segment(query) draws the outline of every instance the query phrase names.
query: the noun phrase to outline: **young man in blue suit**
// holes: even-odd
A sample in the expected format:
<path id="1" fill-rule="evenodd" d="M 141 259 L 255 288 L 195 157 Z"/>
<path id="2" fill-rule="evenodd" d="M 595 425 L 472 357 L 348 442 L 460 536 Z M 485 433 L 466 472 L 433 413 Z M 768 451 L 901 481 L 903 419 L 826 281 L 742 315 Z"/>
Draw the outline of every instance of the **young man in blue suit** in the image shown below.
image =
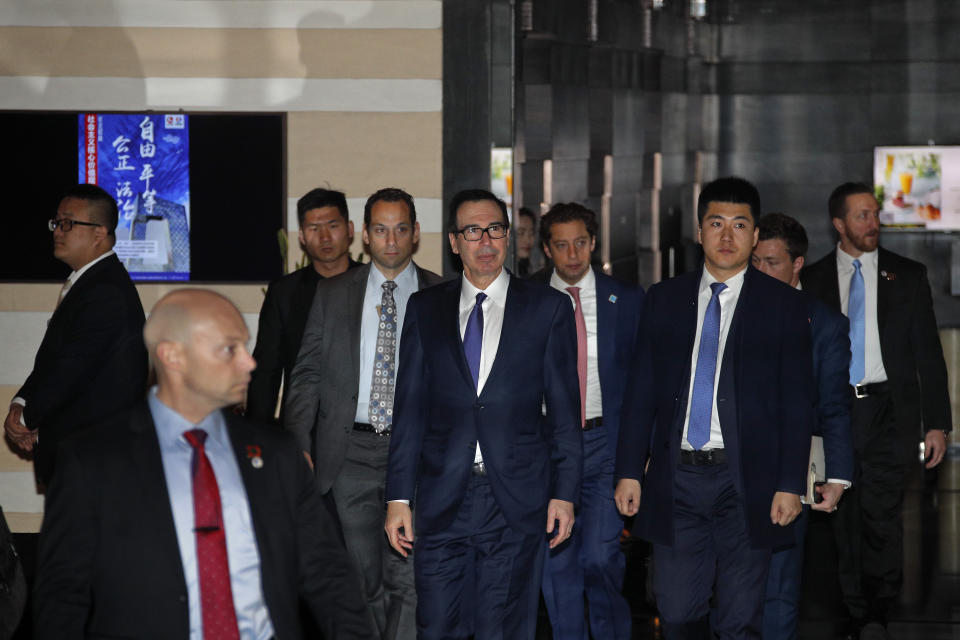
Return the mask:
<path id="1" fill-rule="evenodd" d="M 621 591 L 626 563 L 618 541 L 624 524 L 614 502 L 613 471 L 619 425 L 619 416 L 628 374 L 633 361 L 643 290 L 617 281 L 590 265 L 598 226 L 594 212 L 576 203 L 556 204 L 540 220 L 540 233 L 544 251 L 554 264 L 531 277 L 569 295 L 575 313 L 584 455 L 584 474 L 578 514 L 571 538 L 547 554 L 542 588 L 555 639 L 588 639 L 588 628 L 585 617 L 584 596 L 589 604 L 589 629 L 593 637 L 614 640 L 630 640 L 632 615 Z"/>
<path id="2" fill-rule="evenodd" d="M 568 297 L 550 288 L 511 276 L 503 267 L 510 233 L 505 204 L 488 191 L 471 190 L 458 193 L 450 203 L 448 224 L 451 249 L 464 261 L 463 277 L 417 292 L 409 298 L 401 339 L 386 487 L 388 506 L 385 528 L 392 546 L 404 556 L 415 545 L 410 500 L 416 498 L 417 515 L 414 566 L 418 602 L 417 625 L 420 639 L 490 638 L 534 638 L 546 534 L 553 534 L 549 546 L 556 547 L 569 537 L 574 521 L 574 503 L 579 499 L 582 464 L 579 397 L 574 316 Z"/>
<path id="3" fill-rule="evenodd" d="M 808 506 L 815 510 L 832 512 L 853 478 L 853 447 L 850 429 L 850 412 L 851 396 L 848 381 L 850 355 L 849 324 L 845 316 L 831 309 L 808 293 L 804 293 L 807 303 L 813 350 L 813 369 L 816 382 L 816 423 L 814 434 L 823 438 L 826 484 L 816 488 L 823 501 Z M 797 635 L 800 590 L 808 509 L 803 509 L 795 524 L 795 545 L 773 552 L 768 580 L 763 625 L 764 640 L 793 640 Z M 775 213 L 763 216 L 759 223 L 759 240 L 753 254 L 753 264 L 759 270 L 800 290 L 800 275 L 808 245 L 807 235 L 802 225 L 790 216 Z"/>
<path id="4" fill-rule="evenodd" d="M 803 299 L 794 289 L 751 268 L 750 262 L 757 235 L 760 200 L 755 186 L 740 178 L 721 178 L 705 186 L 698 201 L 699 237 L 704 253 L 704 268 L 652 286 L 645 297 L 638 334 L 638 354 L 625 394 L 615 472 L 617 505 L 623 515 L 636 515 L 635 532 L 653 543 L 655 593 L 667 639 L 684 638 L 759 638 L 771 548 L 789 543 L 793 532 L 787 527 L 800 512 L 813 419 L 810 333 Z M 710 625 L 711 597 L 717 610 Z"/>

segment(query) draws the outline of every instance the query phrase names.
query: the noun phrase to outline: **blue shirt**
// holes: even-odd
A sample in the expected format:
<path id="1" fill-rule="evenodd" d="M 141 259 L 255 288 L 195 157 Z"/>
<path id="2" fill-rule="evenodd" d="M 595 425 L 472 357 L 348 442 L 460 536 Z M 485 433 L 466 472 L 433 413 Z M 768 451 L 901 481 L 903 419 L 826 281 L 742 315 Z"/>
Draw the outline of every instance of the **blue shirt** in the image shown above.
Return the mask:
<path id="1" fill-rule="evenodd" d="M 203 640 L 195 533 L 191 466 L 193 449 L 182 434 L 197 427 L 208 434 L 205 444 L 205 451 L 216 476 L 222 507 L 232 592 L 240 634 L 242 639 L 267 640 L 275 635 L 262 591 L 259 553 L 246 493 L 222 412 L 215 410 L 195 425 L 158 400 L 154 386 L 148 395 L 149 407 L 157 430 L 163 467 L 173 516 L 188 595 L 190 640 Z"/>
<path id="2" fill-rule="evenodd" d="M 375 264 L 371 264 L 363 301 L 360 338 L 359 383 L 355 422 L 369 423 L 369 406 L 379 326 L 379 309 L 382 299 L 382 284 L 388 280 Z M 397 311 L 397 328 L 403 327 L 408 297 L 418 290 L 418 279 L 415 265 L 411 259 L 406 267 L 394 280 L 397 286 L 393 293 Z M 397 349 L 394 354 L 395 362 L 399 352 L 400 335 L 397 333 Z"/>

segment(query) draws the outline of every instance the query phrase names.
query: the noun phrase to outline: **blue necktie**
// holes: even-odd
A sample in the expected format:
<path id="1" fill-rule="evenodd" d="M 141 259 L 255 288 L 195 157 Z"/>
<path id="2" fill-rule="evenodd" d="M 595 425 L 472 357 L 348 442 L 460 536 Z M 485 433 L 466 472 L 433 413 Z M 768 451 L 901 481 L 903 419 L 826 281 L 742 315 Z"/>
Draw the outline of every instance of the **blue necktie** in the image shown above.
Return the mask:
<path id="1" fill-rule="evenodd" d="M 854 270 L 850 282 L 848 312 L 850 327 L 851 358 L 849 370 L 851 385 L 857 385 L 864 379 L 865 373 L 865 289 L 863 277 L 861 270 L 861 263 L 858 259 L 853 261 Z"/>
<path id="2" fill-rule="evenodd" d="M 484 321 L 483 316 L 482 303 L 487 297 L 485 293 L 479 292 L 476 296 L 476 303 L 468 319 L 463 339 L 463 346 L 468 366 L 476 387 L 478 387 L 480 361 L 481 357 L 483 326 Z"/>
<path id="3" fill-rule="evenodd" d="M 709 441 L 713 403 L 715 376 L 719 343 L 721 309 L 718 295 L 727 288 L 725 283 L 711 283 L 712 295 L 706 310 L 702 328 L 690 410 L 687 439 L 694 449 L 699 450 Z"/>

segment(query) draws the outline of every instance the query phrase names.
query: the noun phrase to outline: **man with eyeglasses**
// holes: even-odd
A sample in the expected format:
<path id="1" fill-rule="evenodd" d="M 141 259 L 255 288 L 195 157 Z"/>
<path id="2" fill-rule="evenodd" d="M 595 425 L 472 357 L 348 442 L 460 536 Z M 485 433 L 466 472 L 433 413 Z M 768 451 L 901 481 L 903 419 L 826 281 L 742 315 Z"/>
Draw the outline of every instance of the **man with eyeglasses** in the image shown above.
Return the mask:
<path id="1" fill-rule="evenodd" d="M 55 218 L 47 222 L 53 236 L 54 256 L 73 269 L 60 292 L 54 312 L 36 356 L 33 370 L 13 400 L 4 425 L 7 439 L 22 452 L 33 452 L 37 481 L 42 488 L 48 486 L 55 468 L 54 456 L 60 440 L 80 430 L 96 425 L 105 417 L 129 408 L 144 396 L 147 372 L 147 356 L 142 337 L 144 313 L 136 288 L 113 250 L 118 214 L 116 202 L 106 191 L 94 185 L 81 184 L 69 189 L 60 203 Z"/>
<path id="2" fill-rule="evenodd" d="M 413 549 L 418 597 L 417 627 L 421 639 L 488 638 L 534 638 L 546 536 L 552 548 L 568 539 L 574 522 L 574 503 L 579 499 L 582 461 L 575 325 L 569 298 L 555 289 L 517 278 L 503 269 L 510 231 L 504 202 L 485 190 L 460 191 L 450 202 L 448 223 L 450 247 L 463 261 L 463 277 L 414 294 L 409 301 L 402 335 L 386 493 L 388 504 L 385 526 L 391 545 L 404 556 Z M 409 502 L 416 500 L 416 531 Z"/>
<path id="3" fill-rule="evenodd" d="M 420 238 L 414 199 L 402 189 L 384 188 L 371 195 L 365 204 L 362 236 L 373 261 L 334 279 L 319 283 L 304 330 L 302 344 L 290 377 L 284 427 L 295 434 L 303 450 L 312 456 L 321 491 L 332 494 L 348 547 L 365 593 L 367 609 L 382 639 L 416 639 L 416 600 L 412 562 L 389 549 L 383 534 L 384 487 L 393 413 L 393 396 L 400 328 L 411 293 L 440 282 L 441 277 L 416 265 L 411 259 Z"/>

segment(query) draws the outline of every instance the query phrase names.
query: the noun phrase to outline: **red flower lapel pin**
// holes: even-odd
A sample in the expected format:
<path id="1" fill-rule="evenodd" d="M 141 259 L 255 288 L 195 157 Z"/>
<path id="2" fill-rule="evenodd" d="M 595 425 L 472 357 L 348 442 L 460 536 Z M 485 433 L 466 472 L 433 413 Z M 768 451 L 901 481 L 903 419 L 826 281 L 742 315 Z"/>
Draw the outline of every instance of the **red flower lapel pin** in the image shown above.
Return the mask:
<path id="1" fill-rule="evenodd" d="M 246 445 L 246 455 L 252 467 L 259 469 L 263 467 L 263 460 L 260 446 L 256 445 Z"/>

